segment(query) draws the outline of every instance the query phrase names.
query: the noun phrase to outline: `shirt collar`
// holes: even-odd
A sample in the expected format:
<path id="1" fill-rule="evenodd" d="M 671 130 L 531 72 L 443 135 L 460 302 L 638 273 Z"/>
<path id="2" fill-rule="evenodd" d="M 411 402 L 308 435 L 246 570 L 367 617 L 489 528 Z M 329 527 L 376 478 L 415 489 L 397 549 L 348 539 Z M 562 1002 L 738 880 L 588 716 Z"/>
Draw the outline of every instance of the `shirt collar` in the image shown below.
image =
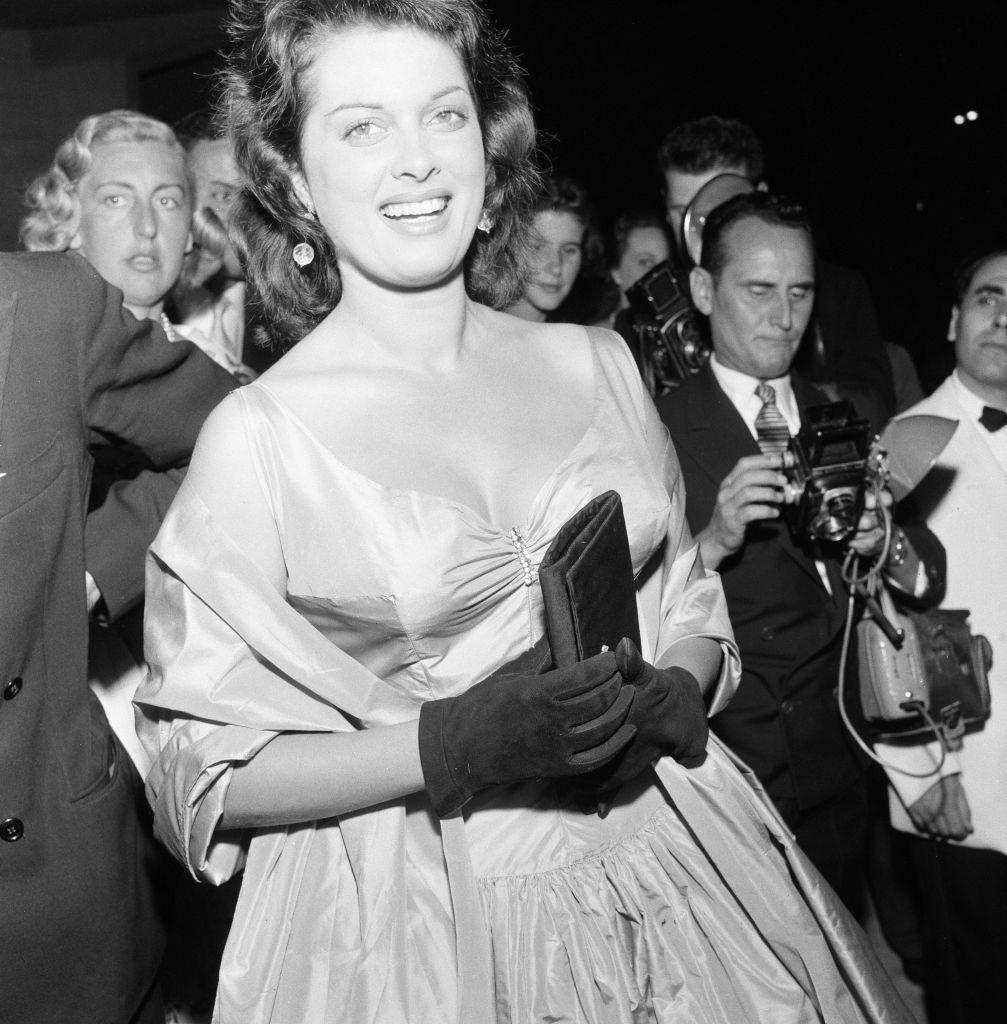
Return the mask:
<path id="1" fill-rule="evenodd" d="M 968 418 L 972 421 L 978 422 L 984 408 L 989 404 L 971 391 L 961 378 L 956 367 L 951 376 L 952 384 L 955 391 L 956 398 L 967 414 Z"/>
<path id="2" fill-rule="evenodd" d="M 763 382 L 772 386 L 776 394 L 777 406 L 787 422 L 791 434 L 796 434 L 800 428 L 800 412 L 789 375 L 764 381 L 726 366 L 713 353 L 710 358 L 711 369 L 718 383 L 739 413 L 754 437 L 756 437 L 755 420 L 763 404 L 755 392 L 756 387 Z"/>

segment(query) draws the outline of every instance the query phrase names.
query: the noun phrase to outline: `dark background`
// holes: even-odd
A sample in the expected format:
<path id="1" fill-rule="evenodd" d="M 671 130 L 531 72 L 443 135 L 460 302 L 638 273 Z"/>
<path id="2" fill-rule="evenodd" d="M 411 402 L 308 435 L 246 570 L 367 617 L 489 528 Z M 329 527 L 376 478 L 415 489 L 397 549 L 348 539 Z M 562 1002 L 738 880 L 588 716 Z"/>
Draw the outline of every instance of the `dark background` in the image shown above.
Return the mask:
<path id="1" fill-rule="evenodd" d="M 626 208 L 660 200 L 654 154 L 668 128 L 682 120 L 711 112 L 751 122 L 767 146 L 769 185 L 806 201 L 816 218 L 819 246 L 834 259 L 862 268 L 871 284 L 888 338 L 910 348 L 930 388 L 949 370 L 950 347 L 944 344 L 952 269 L 964 254 L 983 243 L 1007 240 L 1005 189 L 1004 15 L 1000 5 L 967 3 L 911 6 L 858 3 L 731 5 L 707 2 L 562 0 L 527 2 L 488 1 L 526 67 L 546 154 L 555 170 L 576 177 L 588 188 L 605 222 Z M 67 27 L 102 22 L 103 36 L 142 19 L 163 26 L 158 14 L 213 18 L 225 8 L 221 0 L 48 0 L 45 4 L 3 0 L 0 26 L 51 39 L 62 29 L 61 47 L 74 46 Z M 167 46 L 159 58 L 155 39 L 131 65 L 133 105 L 172 122 L 206 95 L 222 36 L 204 30 L 201 38 Z M 956 127 L 952 118 L 973 109 L 978 120 Z M 81 45 L 93 45 L 94 33 L 80 32 Z"/>

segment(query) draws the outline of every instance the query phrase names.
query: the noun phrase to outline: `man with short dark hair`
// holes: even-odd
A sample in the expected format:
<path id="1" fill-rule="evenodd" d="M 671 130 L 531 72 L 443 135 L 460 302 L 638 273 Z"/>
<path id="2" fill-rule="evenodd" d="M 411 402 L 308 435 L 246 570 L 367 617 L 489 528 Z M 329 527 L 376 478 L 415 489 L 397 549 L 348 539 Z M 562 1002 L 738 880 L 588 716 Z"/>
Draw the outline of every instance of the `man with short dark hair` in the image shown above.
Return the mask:
<path id="1" fill-rule="evenodd" d="M 742 122 L 715 116 L 708 116 L 680 124 L 666 136 L 656 156 L 664 184 L 667 219 L 676 240 L 681 241 L 684 215 L 695 194 L 713 178 L 721 174 L 728 173 L 747 178 L 756 186 L 763 180 L 765 162 L 762 144 L 752 129 Z"/>
<path id="2" fill-rule="evenodd" d="M 848 398 L 878 431 L 895 411 L 892 376 L 873 302 L 865 280 L 858 272 L 816 258 L 816 302 L 796 364 L 803 374 L 833 398 Z M 662 179 L 667 217 L 683 260 L 687 260 L 682 241 L 682 225 L 685 212 L 701 188 L 718 175 L 728 173 L 747 178 L 755 188 L 765 189 L 763 145 L 751 127 L 741 121 L 708 115 L 679 125 L 666 136 L 658 152 L 658 164 Z"/>
<path id="3" fill-rule="evenodd" d="M 710 722 L 714 731 L 750 765 L 797 836 L 798 842 L 851 910 L 857 915 L 863 910 L 867 801 L 863 762 L 842 722 L 836 694 L 847 600 L 835 550 L 795 540 L 783 520 L 784 448 L 800 427 L 805 408 L 828 400 L 791 368 L 812 309 L 816 283 L 814 253 L 809 225 L 800 207 L 762 191 L 736 197 L 713 211 L 706 222 L 701 265 L 690 273 L 693 302 L 709 320 L 713 351 L 710 361 L 658 404 L 675 444 L 686 483 L 687 516 L 708 568 L 720 571 L 743 664 L 743 679 L 730 705 Z M 924 569 L 916 552 L 921 538 L 898 527 L 886 571 L 888 579 L 909 594 L 921 596 L 940 575 L 939 545 L 933 544 Z M 877 557 L 885 535 L 870 494 L 849 547 L 864 557 Z M 856 652 L 848 660 L 847 687 L 855 698 Z"/>

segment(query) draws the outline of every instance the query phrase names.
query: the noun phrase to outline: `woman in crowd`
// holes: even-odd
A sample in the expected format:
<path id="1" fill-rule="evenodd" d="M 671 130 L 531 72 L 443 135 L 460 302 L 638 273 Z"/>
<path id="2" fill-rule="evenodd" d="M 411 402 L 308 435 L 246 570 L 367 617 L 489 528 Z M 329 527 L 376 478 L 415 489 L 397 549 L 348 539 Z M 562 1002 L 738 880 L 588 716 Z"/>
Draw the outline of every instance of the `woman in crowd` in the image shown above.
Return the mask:
<path id="1" fill-rule="evenodd" d="M 216 218 L 193 210 L 193 188 L 183 148 L 168 124 L 132 110 L 114 110 L 84 118 L 57 149 L 51 166 L 27 187 L 25 201 L 29 211 L 21 224 L 21 240 L 27 250 L 80 252 L 108 282 L 123 291 L 124 305 L 139 319 L 159 319 L 170 341 L 185 337 L 204 350 L 217 363 L 242 378 L 242 368 L 199 334 L 172 324 L 164 310 L 166 298 L 179 279 L 197 280 L 218 265 L 227 244 L 226 231 Z"/>
<path id="2" fill-rule="evenodd" d="M 183 336 L 164 313 L 165 299 L 197 251 L 211 261 L 220 259 L 227 237 L 211 228 L 200 230 L 200 246 L 194 246 L 192 189 L 183 148 L 167 124 L 131 110 L 114 110 L 84 118 L 57 148 L 52 165 L 29 185 L 24 199 L 29 211 L 21 223 L 21 239 L 26 249 L 37 251 L 75 251 L 85 258 L 103 278 L 123 293 L 123 305 L 138 319 L 159 320 L 170 342 Z M 120 738 L 140 766 L 145 767 L 145 758 L 135 736 L 130 698 L 139 680 L 139 616 L 121 622 L 116 631 L 92 630 L 91 680 Z M 90 496 L 91 508 L 99 507 L 115 480 L 134 476 L 146 467 L 133 450 L 112 443 L 91 448 L 95 463 Z"/>
<path id="3" fill-rule="evenodd" d="M 612 328 L 621 329 L 617 316 L 629 307 L 626 291 L 656 265 L 669 259 L 670 245 L 666 229 L 659 216 L 646 214 L 625 214 L 616 219 L 612 229 L 609 256 L 609 275 L 613 286 L 609 305 L 604 311 L 604 316 L 598 320 L 597 325 Z M 636 350 L 635 338 L 631 343 L 631 349 Z M 627 321 L 625 328 L 631 331 L 631 325 Z"/>
<path id="4" fill-rule="evenodd" d="M 138 319 L 160 320 L 169 339 L 177 337 L 163 310 L 165 298 L 182 272 L 184 260 L 193 249 L 191 192 L 184 152 L 168 125 L 131 110 L 115 110 L 84 118 L 56 150 L 52 165 L 29 185 L 24 199 L 29 211 L 21 223 L 21 240 L 27 249 L 38 251 L 76 251 L 107 281 L 122 292 L 124 306 Z M 118 735 L 139 765 L 145 768 L 145 758 L 134 733 L 131 698 L 139 679 L 139 619 L 113 630 L 92 629 L 90 656 L 91 680 Z M 92 448 L 95 464 L 90 499 L 92 509 L 101 504 L 114 480 L 136 475 L 144 466 L 135 453 L 112 443 Z"/>
<path id="5" fill-rule="evenodd" d="M 78 251 L 104 278 L 123 292 L 125 306 L 138 318 L 160 319 L 165 297 L 181 273 L 185 255 L 192 250 L 192 200 L 184 152 L 168 125 L 130 110 L 115 110 L 85 118 L 57 149 L 52 165 L 27 188 L 25 201 L 30 211 L 21 223 L 21 239 L 27 250 Z"/>
<path id="6" fill-rule="evenodd" d="M 670 245 L 666 227 L 658 216 L 644 214 L 636 215 L 626 214 L 615 220 L 612 231 L 612 259 L 610 274 L 620 293 L 620 310 L 629 306 L 624 292 L 656 265 L 668 260 L 670 255 Z"/>
<path id="7" fill-rule="evenodd" d="M 535 192 L 534 131 L 521 75 L 474 0 L 233 0 L 226 111 L 246 185 L 236 219 L 248 277 L 270 328 L 288 352 L 272 369 L 220 405 L 206 425 L 188 476 L 151 552 L 147 632 L 149 675 L 138 695 L 144 741 L 156 762 L 147 782 L 158 833 L 193 874 L 216 883 L 244 867 L 244 883 L 218 986 L 219 1021 L 535 1022 L 908 1020 L 851 923 L 794 849 L 790 836 L 720 747 L 706 744 L 704 708 L 719 709 L 735 687 L 739 668 L 717 576 L 705 573 L 685 525 L 680 468 L 622 341 L 572 325 L 535 324 L 499 313 L 520 286 L 523 230 Z M 541 650 L 545 614 L 535 568 L 562 524 L 592 497 L 611 487 L 621 493 L 638 589 L 642 654 L 627 643 L 567 668 L 535 672 L 524 652 Z"/>
<path id="8" fill-rule="evenodd" d="M 521 295 L 508 308 L 508 312 L 527 320 L 589 324 L 599 319 L 601 310 L 611 299 L 603 275 L 604 257 L 603 243 L 592 207 L 584 189 L 571 178 L 558 177 L 547 179 L 535 204 L 532 226 L 532 250 Z"/>

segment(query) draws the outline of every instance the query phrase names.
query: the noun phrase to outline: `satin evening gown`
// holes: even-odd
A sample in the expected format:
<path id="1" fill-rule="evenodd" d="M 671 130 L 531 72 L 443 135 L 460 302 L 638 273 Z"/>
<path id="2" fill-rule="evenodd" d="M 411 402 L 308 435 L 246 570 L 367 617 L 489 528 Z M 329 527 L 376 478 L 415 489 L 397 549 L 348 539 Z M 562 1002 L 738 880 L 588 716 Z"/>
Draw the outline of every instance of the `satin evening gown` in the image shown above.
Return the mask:
<path id="1" fill-rule="evenodd" d="M 577 1022 L 581 1024 L 912 1021 L 856 926 L 801 854 L 746 770 L 712 739 L 706 764 L 691 771 L 666 758 L 624 790 L 606 819 L 579 811 L 563 783 L 534 782 L 483 791 L 457 816 L 438 822 L 424 793 L 329 820 L 235 834 L 216 829 L 233 764 L 254 756 L 280 730 L 351 730 L 414 719 L 423 700 L 457 694 L 534 644 L 544 630 L 541 594 L 533 571 L 561 524 L 592 497 L 612 487 L 622 495 L 638 584 L 643 652 L 655 661 L 686 636 L 711 636 L 724 650 L 724 668 L 707 699 L 713 712 L 737 686 L 738 662 L 718 576 L 704 571 L 685 522 L 682 485 L 675 454 L 622 340 L 607 331 L 590 331 L 596 390 L 592 420 L 581 440 L 545 480 L 522 524 L 491 524 L 470 508 L 431 494 L 382 486 L 346 464 L 270 389 L 268 376 L 229 397 L 217 414 L 233 418 L 249 447 L 248 502 L 268 504 L 288 573 L 286 595 L 278 594 L 243 553 L 240 523 L 221 522 L 187 479 L 153 547 L 148 570 L 147 677 L 137 697 L 144 719 L 139 732 L 155 762 L 147 784 L 159 836 L 196 876 L 218 882 L 244 868 L 243 888 L 222 968 L 215 1019 L 230 1024 L 347 1022 L 381 1024 Z M 195 459 L 228 459 L 211 441 L 198 445 Z"/>

